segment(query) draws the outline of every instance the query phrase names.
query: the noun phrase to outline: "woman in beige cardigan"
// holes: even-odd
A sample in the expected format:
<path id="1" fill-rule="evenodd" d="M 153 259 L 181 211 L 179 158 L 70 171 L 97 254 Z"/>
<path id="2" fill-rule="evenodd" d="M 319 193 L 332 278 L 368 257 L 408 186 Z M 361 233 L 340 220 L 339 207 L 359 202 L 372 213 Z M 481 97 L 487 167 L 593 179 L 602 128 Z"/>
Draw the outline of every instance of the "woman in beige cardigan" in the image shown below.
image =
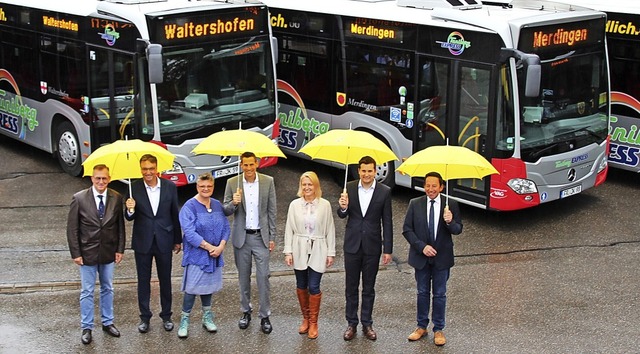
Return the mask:
<path id="1" fill-rule="evenodd" d="M 309 338 L 314 339 L 318 337 L 318 327 L 317 323 L 322 294 L 320 290 L 320 281 L 325 270 L 333 264 L 335 253 L 335 229 L 331 205 L 327 200 L 322 198 L 322 192 L 317 175 L 313 172 L 304 172 L 300 178 L 299 189 L 297 195 L 301 197 L 290 202 L 285 229 L 284 245 L 285 263 L 289 266 L 293 266 L 296 278 L 297 295 L 304 320 L 299 328 L 299 334 L 307 333 Z"/>

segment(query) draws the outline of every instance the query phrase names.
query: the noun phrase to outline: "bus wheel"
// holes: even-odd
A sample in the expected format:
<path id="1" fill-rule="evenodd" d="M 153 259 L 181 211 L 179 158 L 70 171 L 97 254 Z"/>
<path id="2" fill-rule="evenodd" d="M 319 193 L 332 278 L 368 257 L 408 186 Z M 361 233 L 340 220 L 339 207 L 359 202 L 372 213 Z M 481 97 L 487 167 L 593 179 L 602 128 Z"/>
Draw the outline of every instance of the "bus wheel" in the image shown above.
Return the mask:
<path id="1" fill-rule="evenodd" d="M 380 183 L 384 184 L 392 188 L 395 186 L 395 170 L 393 160 L 382 164 L 377 165 L 376 177 L 376 181 Z"/>
<path id="2" fill-rule="evenodd" d="M 64 121 L 56 127 L 55 137 L 55 141 L 57 145 L 56 154 L 60 165 L 65 172 L 73 176 L 79 176 L 82 172 L 82 168 L 80 152 L 80 148 L 76 131 L 72 124 L 68 121 Z"/>

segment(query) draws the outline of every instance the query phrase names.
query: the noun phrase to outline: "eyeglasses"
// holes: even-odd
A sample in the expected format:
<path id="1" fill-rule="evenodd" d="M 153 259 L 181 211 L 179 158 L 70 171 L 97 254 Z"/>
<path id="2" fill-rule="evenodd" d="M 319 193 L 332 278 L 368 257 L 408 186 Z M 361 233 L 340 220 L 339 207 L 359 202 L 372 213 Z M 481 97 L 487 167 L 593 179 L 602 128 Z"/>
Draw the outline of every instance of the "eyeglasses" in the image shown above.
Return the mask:
<path id="1" fill-rule="evenodd" d="M 213 189 L 213 185 L 197 185 L 197 188 L 202 189 Z"/>

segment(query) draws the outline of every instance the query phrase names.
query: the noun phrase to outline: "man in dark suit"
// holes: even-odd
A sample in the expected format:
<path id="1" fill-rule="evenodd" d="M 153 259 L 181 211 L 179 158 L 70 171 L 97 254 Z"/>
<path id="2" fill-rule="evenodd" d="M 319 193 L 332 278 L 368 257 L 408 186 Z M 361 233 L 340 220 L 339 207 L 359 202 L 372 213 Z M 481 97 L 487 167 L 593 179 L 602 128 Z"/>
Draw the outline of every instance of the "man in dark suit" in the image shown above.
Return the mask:
<path id="1" fill-rule="evenodd" d="M 359 162 L 358 172 L 360 179 L 347 184 L 346 193 L 342 192 L 337 213 L 340 218 L 348 217 L 344 239 L 345 286 L 346 304 L 345 313 L 348 326 L 342 339 L 349 341 L 355 337 L 358 323 L 359 285 L 362 276 L 362 299 L 360 320 L 362 324 L 365 337 L 371 340 L 377 340 L 377 335 L 372 326 L 372 314 L 375 297 L 375 284 L 381 253 L 383 264 L 389 264 L 392 259 L 393 239 L 391 197 L 391 190 L 388 186 L 375 182 L 376 164 L 374 159 L 366 155 Z"/>
<path id="2" fill-rule="evenodd" d="M 431 172 L 425 175 L 424 187 L 425 195 L 411 200 L 408 208 L 403 227 L 403 235 L 410 245 L 408 260 L 409 265 L 415 268 L 415 277 L 417 285 L 417 328 L 408 336 L 408 341 L 415 341 L 427 335 L 427 327 L 429 320 L 431 289 L 433 290 L 432 318 L 435 344 L 442 347 L 447 341 L 442 331 L 445 325 L 446 295 L 446 286 L 450 273 L 450 269 L 454 264 L 454 258 L 452 234 L 456 235 L 461 233 L 463 228 L 458 203 L 450 199 L 447 206 L 445 198 L 440 195 L 444 187 L 444 182 L 440 174 L 436 172 Z"/>
<path id="3" fill-rule="evenodd" d="M 234 215 L 231 233 L 231 238 L 234 249 L 234 254 L 238 275 L 241 304 L 243 315 L 238 324 L 240 329 L 247 329 L 251 320 L 252 305 L 250 301 L 251 295 L 251 281 L 252 259 L 256 260 L 256 279 L 259 295 L 259 316 L 261 320 L 261 329 L 263 333 L 268 334 L 272 332 L 272 325 L 269 318 L 270 314 L 270 298 L 269 267 L 270 253 L 275 249 L 276 223 L 276 215 L 277 207 L 274 181 L 272 177 L 256 172 L 258 162 L 254 152 L 245 152 L 240 156 L 243 174 L 229 179 L 226 184 L 223 207 L 226 216 Z"/>
<path id="4" fill-rule="evenodd" d="M 140 157 L 140 166 L 143 178 L 133 183 L 131 187 L 131 196 L 127 197 L 125 216 L 127 220 L 134 221 L 133 227 L 132 246 L 135 256 L 138 285 L 138 303 L 141 321 L 138 326 L 138 332 L 143 333 L 148 332 L 152 315 L 150 308 L 150 287 L 153 259 L 155 258 L 156 268 L 159 281 L 161 310 L 160 315 L 165 331 L 171 331 L 174 327 L 172 320 L 172 289 L 171 285 L 172 263 L 172 252 L 179 253 L 181 249 L 182 238 L 179 220 L 179 207 L 177 189 L 174 183 L 158 177 L 157 164 L 157 157 L 147 154 Z"/>
<path id="5" fill-rule="evenodd" d="M 104 165 L 96 165 L 93 169 L 91 180 L 93 185 L 88 189 L 75 193 L 71 202 L 67 225 L 67 237 L 71 257 L 76 265 L 80 266 L 81 288 L 80 301 L 82 334 L 80 339 L 84 345 L 92 342 L 92 330 L 94 326 L 94 293 L 96 277 L 99 273 L 100 291 L 100 302 L 102 329 L 108 334 L 114 337 L 119 337 L 120 333 L 114 325 L 113 297 L 114 298 L 113 280 L 115 265 L 121 262 L 125 248 L 125 233 L 123 211 L 123 198 L 119 193 L 107 187 L 110 181 L 109 168 Z"/>

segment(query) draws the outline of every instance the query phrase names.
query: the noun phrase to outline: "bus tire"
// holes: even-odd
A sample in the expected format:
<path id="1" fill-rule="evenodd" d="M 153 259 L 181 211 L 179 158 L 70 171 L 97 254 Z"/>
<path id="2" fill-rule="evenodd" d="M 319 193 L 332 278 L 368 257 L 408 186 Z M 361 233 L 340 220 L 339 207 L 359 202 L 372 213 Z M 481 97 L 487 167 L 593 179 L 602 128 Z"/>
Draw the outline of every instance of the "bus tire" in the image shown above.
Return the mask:
<path id="1" fill-rule="evenodd" d="M 56 144 L 56 155 L 61 168 L 70 175 L 75 176 L 80 176 L 82 172 L 82 162 L 79 142 L 75 127 L 68 121 L 64 121 L 56 127 L 54 144 Z"/>

